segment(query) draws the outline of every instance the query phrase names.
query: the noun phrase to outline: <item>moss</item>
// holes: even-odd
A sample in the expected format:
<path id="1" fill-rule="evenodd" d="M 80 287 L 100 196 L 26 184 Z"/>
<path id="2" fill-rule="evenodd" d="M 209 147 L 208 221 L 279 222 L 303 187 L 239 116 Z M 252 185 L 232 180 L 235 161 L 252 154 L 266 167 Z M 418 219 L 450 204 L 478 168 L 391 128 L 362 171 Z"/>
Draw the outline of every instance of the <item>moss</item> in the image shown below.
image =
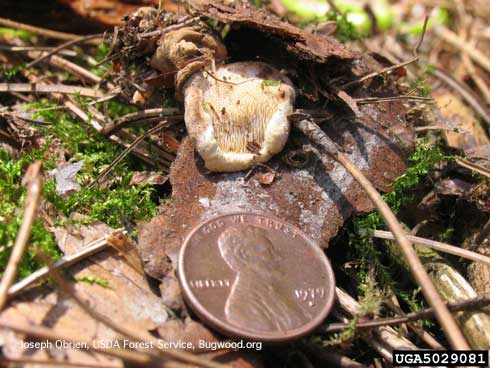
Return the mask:
<path id="1" fill-rule="evenodd" d="M 0 66 L 0 76 L 4 78 L 8 81 L 12 79 L 18 74 L 23 71 L 27 69 L 26 68 L 25 64 L 21 63 L 20 64 L 10 67 L 4 66 Z"/>
<path id="2" fill-rule="evenodd" d="M 417 305 L 413 296 L 401 291 L 398 284 L 395 280 L 393 271 L 399 268 L 393 258 L 386 255 L 385 249 L 376 246 L 371 234 L 374 229 L 385 229 L 383 218 L 376 211 L 367 215 L 353 219 L 348 226 L 349 245 L 348 258 L 356 261 L 356 277 L 358 281 L 359 294 L 363 297 L 367 294 L 377 291 L 373 288 L 368 288 L 372 269 L 376 270 L 376 275 L 383 288 L 395 293 L 411 306 Z M 391 192 L 386 193 L 382 196 L 396 214 L 402 206 L 411 203 L 413 198 L 409 191 L 418 186 L 423 178 L 427 176 L 436 165 L 442 161 L 452 159 L 445 155 L 440 147 L 422 139 L 417 142 L 415 151 L 410 158 L 408 167 L 405 172 L 394 181 Z"/>
<path id="3" fill-rule="evenodd" d="M 29 40 L 30 38 L 35 36 L 35 34 L 27 31 L 10 28 L 4 27 L 0 27 L 0 34 L 1 36 L 6 35 L 4 36 L 18 37 L 24 40 Z"/>
<path id="4" fill-rule="evenodd" d="M 357 323 L 359 318 L 357 316 L 349 320 L 349 327 L 341 331 L 342 332 L 335 333 L 327 339 L 324 339 L 318 336 L 314 336 L 312 342 L 324 347 L 340 345 L 352 340 L 355 336 L 356 328 Z"/>
<path id="5" fill-rule="evenodd" d="M 87 283 L 91 285 L 97 285 L 101 286 L 105 288 L 110 288 L 110 283 L 108 280 L 96 277 L 97 276 L 89 275 L 86 275 L 76 278 L 77 281 Z"/>
<path id="6" fill-rule="evenodd" d="M 122 150 L 119 146 L 108 140 L 90 127 L 84 126 L 48 100 L 43 100 L 25 107 L 39 109 L 32 117 L 53 124 L 38 128 L 44 132 L 45 144 L 41 149 L 30 152 L 22 152 L 20 159 L 11 159 L 5 150 L 0 150 L 0 244 L 7 247 L 0 252 L 0 269 L 4 269 L 10 253 L 9 248 L 14 242 L 22 219 L 22 209 L 25 197 L 25 188 L 20 184 L 23 173 L 27 166 L 36 159 L 43 159 L 45 171 L 56 167 L 55 161 L 45 159 L 47 150 L 55 140 L 61 143 L 63 152 L 69 161 L 83 161 L 84 165 L 76 177 L 82 189 L 64 199 L 56 193 L 56 183 L 54 178 L 46 176 L 43 191 L 44 197 L 57 211 L 52 219 L 56 224 L 62 226 L 64 215 L 71 221 L 76 221 L 69 218 L 76 212 L 84 215 L 87 222 L 99 220 L 115 228 L 123 226 L 122 217 L 132 222 L 153 217 L 157 212 L 157 203 L 152 199 L 156 196 L 151 186 L 131 186 L 129 183 L 135 168 L 139 169 L 140 162 L 128 157 L 115 167 L 102 187 L 87 188 L 87 184 L 93 181 L 102 170 L 113 161 Z M 24 277 L 41 267 L 35 256 L 38 249 L 54 260 L 61 256 L 55 240 L 38 219 L 33 226 L 29 247 L 20 267 L 19 277 Z M 107 108 L 112 116 L 116 117 L 133 110 L 125 104 L 110 103 Z"/>
<path id="7" fill-rule="evenodd" d="M 123 226 L 121 218 L 123 215 L 131 221 L 145 219 L 149 219 L 157 214 L 156 205 L 152 200 L 153 189 L 150 187 L 143 187 L 129 186 L 129 181 L 133 172 L 128 172 L 114 188 L 108 189 L 95 188 L 91 189 L 84 188 L 64 199 L 57 195 L 55 190 L 56 186 L 53 179 L 46 183 L 45 188 L 45 194 L 47 199 L 60 211 L 66 216 L 70 216 L 74 212 L 80 213 L 88 216 L 84 221 L 98 220 L 104 222 L 114 228 Z"/>
<path id="8" fill-rule="evenodd" d="M 156 214 L 156 204 L 152 200 L 153 189 L 149 186 L 130 186 L 129 183 L 133 173 L 130 167 L 136 164 L 131 158 L 127 158 L 113 169 L 104 187 L 87 188 L 88 184 L 94 180 L 100 172 L 110 165 L 122 150 L 118 145 L 108 140 L 90 127 L 83 127 L 80 123 L 73 121 L 69 115 L 56 110 L 45 110 L 35 114 L 35 117 L 54 124 L 42 129 L 48 139 L 58 138 L 61 142 L 65 153 L 71 161 L 83 161 L 84 165 L 78 174 L 77 179 L 82 188 L 65 199 L 56 194 L 56 184 L 54 178 L 48 179 L 44 186 L 45 196 L 64 216 L 70 216 L 74 211 L 87 216 L 87 220 L 99 220 L 113 227 L 122 227 L 121 217 L 122 213 L 128 220 L 133 221 L 150 218 Z M 112 103 L 109 107 L 110 114 L 114 116 L 125 114 L 131 110 L 127 105 Z M 46 107 L 50 105 L 44 101 L 40 104 Z M 40 107 L 38 103 L 35 107 Z"/>
<path id="9" fill-rule="evenodd" d="M 43 158 L 44 150 L 38 150 L 25 154 L 18 160 L 10 158 L 6 150 L 0 149 L 0 243 L 4 248 L 0 252 L 0 270 L 4 271 L 11 251 L 11 247 L 14 243 L 23 218 L 23 209 L 26 193 L 26 188 L 21 185 L 22 176 L 27 166 L 35 160 Z M 52 234 L 45 229 L 39 220 L 36 220 L 33 225 L 27 249 L 19 268 L 18 277 L 22 278 L 28 275 L 41 266 L 35 256 L 39 249 L 40 250 L 54 259 L 59 259 L 60 255 L 56 242 Z"/>
<path id="10" fill-rule="evenodd" d="M 347 12 L 338 13 L 334 11 L 329 11 L 327 14 L 327 20 L 334 21 L 336 22 L 336 28 L 335 35 L 338 40 L 342 42 L 346 42 L 360 39 L 362 36 L 361 34 L 353 23 L 349 21 L 349 13 Z"/>

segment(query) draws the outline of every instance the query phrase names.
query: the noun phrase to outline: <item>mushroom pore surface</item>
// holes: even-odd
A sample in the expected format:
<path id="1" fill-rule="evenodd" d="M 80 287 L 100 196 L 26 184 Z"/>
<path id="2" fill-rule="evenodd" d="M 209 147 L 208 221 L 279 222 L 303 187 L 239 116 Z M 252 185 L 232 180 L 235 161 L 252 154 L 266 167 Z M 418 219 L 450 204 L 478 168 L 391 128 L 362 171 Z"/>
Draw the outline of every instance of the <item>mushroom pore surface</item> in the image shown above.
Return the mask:
<path id="1" fill-rule="evenodd" d="M 273 155 L 281 151 L 286 143 L 290 128 L 287 116 L 292 112 L 295 95 L 295 91 L 291 81 L 276 69 L 262 62 L 238 62 L 218 67 L 215 72 L 201 71 L 191 76 L 183 86 L 185 109 L 185 121 L 187 130 L 193 141 L 196 148 L 210 171 L 223 172 L 239 171 L 267 161 Z"/>

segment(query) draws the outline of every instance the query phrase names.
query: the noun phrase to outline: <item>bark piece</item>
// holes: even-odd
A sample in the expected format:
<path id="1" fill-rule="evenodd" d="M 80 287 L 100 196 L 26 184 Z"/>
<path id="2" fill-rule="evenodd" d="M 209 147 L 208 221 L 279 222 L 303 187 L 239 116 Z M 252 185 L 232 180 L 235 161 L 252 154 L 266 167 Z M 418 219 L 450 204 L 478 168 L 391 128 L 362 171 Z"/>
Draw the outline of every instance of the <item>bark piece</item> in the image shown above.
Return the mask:
<path id="1" fill-rule="evenodd" d="M 172 165 L 169 179 L 173 188 L 173 206 L 163 206 L 160 214 L 149 222 L 140 225 L 139 247 L 147 272 L 155 278 L 161 279 L 176 266 L 179 249 L 186 235 L 200 222 L 220 214 L 241 211 L 261 213 L 276 216 L 301 228 L 321 246 L 326 247 L 346 219 L 353 214 L 371 211 L 374 207 L 363 191 L 341 165 L 332 161 L 327 169 L 314 156 L 302 167 L 292 168 L 285 163 L 284 158 L 295 148 L 291 142 L 284 151 L 267 163 L 279 174 L 271 185 L 261 185 L 255 172 L 249 180 L 245 180 L 246 172 L 230 173 L 208 173 L 203 162 L 194 149 L 190 140 L 186 138 L 181 144 L 176 160 Z M 401 105 L 391 103 L 381 109 L 375 105 L 361 106 L 362 120 L 338 120 L 326 129 L 349 154 L 349 158 L 358 165 L 381 191 L 389 191 L 391 182 L 405 170 L 404 154 L 388 131 L 396 126 L 400 128 L 402 117 Z M 291 139 L 302 144 L 309 143 L 296 131 Z"/>
<path id="2" fill-rule="evenodd" d="M 231 23 L 257 29 L 265 33 L 276 36 L 281 43 L 286 46 L 287 50 L 301 58 L 321 62 L 326 62 L 330 57 L 345 58 L 351 58 L 355 55 L 334 38 L 330 36 L 313 34 L 296 27 L 293 25 L 282 21 L 277 17 L 260 9 L 242 4 L 236 3 L 232 5 L 226 5 L 220 2 L 211 2 L 203 0 L 194 0 L 188 4 L 191 12 L 227 23 Z"/>

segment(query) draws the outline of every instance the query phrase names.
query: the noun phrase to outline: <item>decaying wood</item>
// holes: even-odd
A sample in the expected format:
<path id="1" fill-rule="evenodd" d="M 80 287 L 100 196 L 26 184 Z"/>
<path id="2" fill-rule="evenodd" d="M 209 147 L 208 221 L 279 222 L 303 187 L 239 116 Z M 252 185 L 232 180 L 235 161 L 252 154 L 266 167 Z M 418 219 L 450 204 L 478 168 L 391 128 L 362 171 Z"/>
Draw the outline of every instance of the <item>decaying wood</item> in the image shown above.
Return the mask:
<path id="1" fill-rule="evenodd" d="M 159 361 L 158 357 L 146 353 L 128 349 L 106 348 L 96 347 L 91 341 L 82 339 L 78 336 L 74 336 L 66 333 L 62 334 L 51 328 L 29 324 L 20 324 L 7 320 L 4 318 L 0 318 L 0 328 L 11 330 L 24 335 L 41 339 L 46 339 L 53 342 L 58 341 L 63 341 L 71 343 L 75 346 L 82 346 L 82 350 L 86 346 L 95 352 L 112 357 L 118 358 L 126 362 L 147 366 L 168 367 L 170 362 Z"/>
<path id="2" fill-rule="evenodd" d="M 256 8 L 237 3 L 233 5 L 228 5 L 218 2 L 212 2 L 201 0 L 189 2 L 190 12 L 228 23 L 235 23 L 240 25 L 258 29 L 271 35 L 277 36 L 279 42 L 284 45 L 286 49 L 301 58 L 308 60 L 313 60 L 319 62 L 324 62 L 332 58 L 352 58 L 355 54 L 349 50 L 332 37 L 328 36 L 322 36 L 310 33 L 281 20 L 275 16 L 266 13 Z"/>

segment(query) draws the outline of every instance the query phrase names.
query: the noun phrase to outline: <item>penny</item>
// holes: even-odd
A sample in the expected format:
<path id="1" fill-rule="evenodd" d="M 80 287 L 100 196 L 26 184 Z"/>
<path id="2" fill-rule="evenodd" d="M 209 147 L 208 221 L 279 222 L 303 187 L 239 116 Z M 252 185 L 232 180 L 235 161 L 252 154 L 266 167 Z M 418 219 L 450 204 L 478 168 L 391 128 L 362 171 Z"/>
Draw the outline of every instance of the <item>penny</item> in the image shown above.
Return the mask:
<path id="1" fill-rule="evenodd" d="M 253 340 L 275 342 L 290 340 L 306 335 L 317 327 L 326 317 L 332 308 L 335 292 L 335 279 L 330 263 L 322 250 L 298 228 L 281 220 L 269 216 L 246 213 L 234 213 L 220 216 L 198 225 L 186 238 L 180 252 L 178 273 L 185 299 L 195 313 L 209 326 L 226 335 Z"/>

